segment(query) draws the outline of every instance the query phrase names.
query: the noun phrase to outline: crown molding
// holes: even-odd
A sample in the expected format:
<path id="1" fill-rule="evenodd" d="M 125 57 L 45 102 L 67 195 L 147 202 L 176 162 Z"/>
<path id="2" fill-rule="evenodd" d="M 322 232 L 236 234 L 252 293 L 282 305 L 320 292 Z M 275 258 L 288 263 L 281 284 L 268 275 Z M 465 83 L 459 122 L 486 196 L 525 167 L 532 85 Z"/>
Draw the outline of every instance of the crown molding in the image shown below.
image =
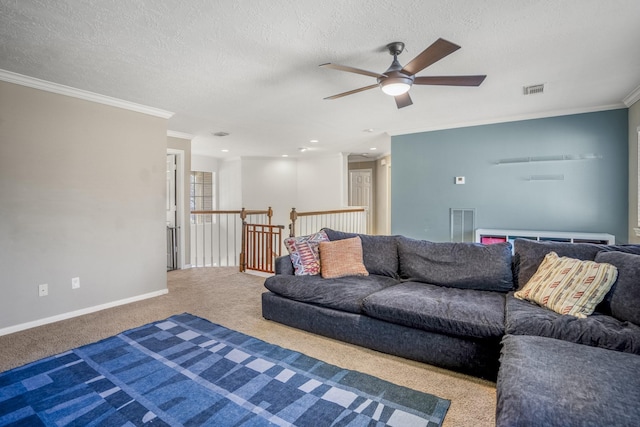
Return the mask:
<path id="1" fill-rule="evenodd" d="M 139 104 L 71 87 L 39 79 L 0 69 L 0 80 L 45 91 L 81 99 L 102 104 L 133 111 L 166 119 L 172 117 L 175 113 L 164 110 Z"/>
<path id="2" fill-rule="evenodd" d="M 604 111 L 627 108 L 623 102 L 616 104 L 561 110 L 550 111 L 512 116 L 507 116 L 495 119 L 483 120 L 468 122 L 459 122 L 435 126 L 422 127 L 411 129 L 406 129 L 390 130 L 386 132 L 392 136 L 398 136 L 417 133 L 453 129 L 512 122 L 536 119 L 549 118 L 569 115 L 590 113 Z"/>
<path id="3" fill-rule="evenodd" d="M 178 138 L 182 139 L 191 140 L 195 138 L 195 135 L 171 130 L 167 130 L 167 136 L 170 137 Z"/>
<path id="4" fill-rule="evenodd" d="M 623 99 L 624 104 L 628 107 L 630 107 L 634 104 L 639 100 L 640 100 L 640 86 L 638 86 L 628 95 Z"/>

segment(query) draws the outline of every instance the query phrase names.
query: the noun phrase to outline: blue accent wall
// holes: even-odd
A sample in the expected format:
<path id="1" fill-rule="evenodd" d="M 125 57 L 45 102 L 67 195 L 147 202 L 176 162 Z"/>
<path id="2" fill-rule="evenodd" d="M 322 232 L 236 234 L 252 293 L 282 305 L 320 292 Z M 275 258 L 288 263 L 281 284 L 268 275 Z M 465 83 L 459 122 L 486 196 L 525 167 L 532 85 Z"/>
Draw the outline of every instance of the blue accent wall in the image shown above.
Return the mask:
<path id="1" fill-rule="evenodd" d="M 616 235 L 616 243 L 627 243 L 628 189 L 628 109 L 617 109 L 608 111 L 419 133 L 392 137 L 391 222 L 392 233 L 433 241 L 450 241 L 450 208 L 476 208 L 476 228 L 490 228 L 609 233 Z M 596 154 L 602 158 L 586 160 L 496 164 L 502 159 L 529 157 Z M 532 176 L 564 175 L 564 180 L 528 180 Z M 465 185 L 455 185 L 456 176 L 465 176 Z"/>

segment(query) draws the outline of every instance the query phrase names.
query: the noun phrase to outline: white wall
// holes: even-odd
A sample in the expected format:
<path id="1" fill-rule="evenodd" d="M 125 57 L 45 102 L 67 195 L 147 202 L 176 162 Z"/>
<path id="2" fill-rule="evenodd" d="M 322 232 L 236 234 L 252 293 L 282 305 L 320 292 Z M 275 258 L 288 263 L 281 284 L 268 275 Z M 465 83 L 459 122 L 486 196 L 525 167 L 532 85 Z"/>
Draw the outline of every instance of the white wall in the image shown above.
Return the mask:
<path id="1" fill-rule="evenodd" d="M 220 159 L 214 157 L 199 155 L 192 155 L 191 167 L 191 171 L 217 172 L 218 172 Z"/>
<path id="2" fill-rule="evenodd" d="M 391 156 L 386 156 L 377 160 L 375 169 L 376 177 L 376 221 L 374 231 L 378 234 L 386 235 L 390 234 L 390 191 L 391 169 Z"/>
<path id="3" fill-rule="evenodd" d="M 275 225 L 285 225 L 285 234 L 288 234 L 289 214 L 291 208 L 295 207 L 297 198 L 297 178 L 298 164 L 295 159 L 287 158 L 242 157 L 242 207 L 249 209 L 267 209 L 270 205 L 273 209 L 274 215 L 271 222 Z"/>
<path id="4" fill-rule="evenodd" d="M 165 180 L 167 137 L 166 120 L 156 117 L 0 81 L 0 227 L 0 330 L 124 300 L 166 291 Z M 50 295 L 38 297 L 38 285 L 47 283 Z M 80 277 L 81 288 L 72 290 L 71 277 Z"/>
<path id="5" fill-rule="evenodd" d="M 345 194 L 346 185 L 345 181 L 346 171 L 346 165 L 342 154 L 324 157 L 304 158 L 298 159 L 297 187 L 296 189 L 297 195 L 297 199 L 295 207 L 298 211 L 305 211 L 328 210 L 341 208 L 347 206 Z"/>
<path id="6" fill-rule="evenodd" d="M 237 210 L 242 208 L 243 201 L 242 198 L 242 181 L 241 158 L 226 160 L 219 162 L 218 184 L 219 194 L 218 201 L 219 203 L 218 210 Z"/>

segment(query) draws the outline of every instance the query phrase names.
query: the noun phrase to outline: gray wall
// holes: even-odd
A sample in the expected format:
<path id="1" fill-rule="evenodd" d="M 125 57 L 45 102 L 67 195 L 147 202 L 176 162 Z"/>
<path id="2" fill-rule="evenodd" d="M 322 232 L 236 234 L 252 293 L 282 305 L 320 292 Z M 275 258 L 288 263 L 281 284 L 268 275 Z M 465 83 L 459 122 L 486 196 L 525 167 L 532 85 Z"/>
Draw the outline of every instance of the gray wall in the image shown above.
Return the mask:
<path id="1" fill-rule="evenodd" d="M 167 140 L 165 119 L 8 83 L 0 82 L 0 306 L 0 328 L 5 328 L 161 291 L 166 289 L 165 242 L 165 171 Z M 49 284 L 49 296 L 38 297 L 37 286 L 43 283 Z M 81 288 L 71 290 L 71 277 L 80 276 Z"/>
<path id="2" fill-rule="evenodd" d="M 397 136 L 392 138 L 392 233 L 435 241 L 450 241 L 449 208 L 476 208 L 476 228 L 492 228 L 612 233 L 618 242 L 626 242 L 628 238 L 628 117 L 627 108 L 607 111 Z M 497 160 L 521 157 L 595 153 L 603 157 L 596 160 L 540 162 L 496 165 Z M 530 175 L 564 174 L 563 181 L 527 181 Z M 466 185 L 454 185 L 455 176 L 466 176 Z"/>

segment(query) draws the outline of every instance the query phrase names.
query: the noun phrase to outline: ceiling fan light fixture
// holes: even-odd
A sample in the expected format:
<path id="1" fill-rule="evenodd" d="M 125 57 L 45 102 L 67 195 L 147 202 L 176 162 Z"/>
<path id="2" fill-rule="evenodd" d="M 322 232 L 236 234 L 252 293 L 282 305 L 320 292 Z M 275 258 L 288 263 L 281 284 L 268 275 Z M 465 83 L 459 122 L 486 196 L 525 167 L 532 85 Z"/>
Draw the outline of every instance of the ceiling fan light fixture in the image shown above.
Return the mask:
<path id="1" fill-rule="evenodd" d="M 405 82 L 394 82 L 387 79 L 381 84 L 383 92 L 388 95 L 392 96 L 396 96 L 401 95 L 409 91 L 411 85 Z"/>

